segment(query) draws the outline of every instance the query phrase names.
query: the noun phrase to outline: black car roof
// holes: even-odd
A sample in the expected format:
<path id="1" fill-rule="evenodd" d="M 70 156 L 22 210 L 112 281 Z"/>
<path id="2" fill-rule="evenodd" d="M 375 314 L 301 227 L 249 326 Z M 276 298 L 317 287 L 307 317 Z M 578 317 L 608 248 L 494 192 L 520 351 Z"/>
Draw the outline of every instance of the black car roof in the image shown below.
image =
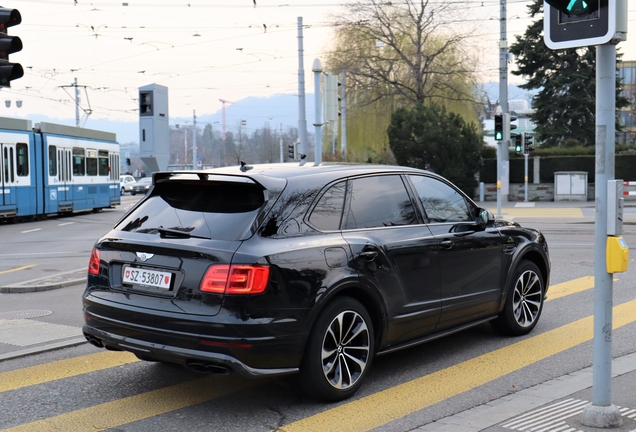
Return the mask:
<path id="1" fill-rule="evenodd" d="M 426 171 L 414 168 L 399 166 L 368 164 L 359 164 L 332 162 L 323 163 L 316 165 L 312 162 L 308 162 L 302 165 L 295 163 L 260 164 L 225 167 L 206 170 L 186 171 L 162 172 L 153 174 L 154 183 L 178 174 L 196 174 L 203 180 L 209 175 L 224 175 L 236 177 L 248 178 L 262 185 L 266 188 L 280 187 L 283 182 L 311 176 L 322 176 L 332 179 L 343 177 L 367 174 L 407 172 L 420 173 L 426 173 L 438 177 L 434 174 Z"/>

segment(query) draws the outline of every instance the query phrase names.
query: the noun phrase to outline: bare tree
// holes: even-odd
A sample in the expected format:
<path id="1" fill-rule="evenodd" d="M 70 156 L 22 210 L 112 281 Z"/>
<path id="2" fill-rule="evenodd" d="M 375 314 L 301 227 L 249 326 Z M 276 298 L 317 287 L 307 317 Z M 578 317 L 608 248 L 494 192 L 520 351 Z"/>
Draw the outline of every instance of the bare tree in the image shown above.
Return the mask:
<path id="1" fill-rule="evenodd" d="M 372 0 L 358 0 L 345 6 L 346 12 L 334 18 L 335 24 L 335 48 L 327 57 L 327 69 L 334 71 L 346 70 L 347 89 L 356 95 L 358 103 L 368 104 L 387 97 L 397 98 L 407 103 L 421 104 L 430 99 L 443 99 L 447 101 L 474 101 L 475 56 L 468 47 L 473 31 L 461 17 L 467 1 L 400 0 L 396 1 Z"/>

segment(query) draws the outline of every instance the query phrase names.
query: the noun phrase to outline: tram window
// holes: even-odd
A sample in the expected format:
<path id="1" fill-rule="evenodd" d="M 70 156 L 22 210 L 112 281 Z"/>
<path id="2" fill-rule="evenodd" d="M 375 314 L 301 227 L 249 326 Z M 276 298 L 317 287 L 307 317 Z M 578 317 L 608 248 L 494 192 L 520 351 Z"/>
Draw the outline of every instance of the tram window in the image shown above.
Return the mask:
<path id="1" fill-rule="evenodd" d="M 84 176 L 86 171 L 85 168 L 85 150 L 82 148 L 73 148 L 73 158 L 72 167 L 74 176 Z"/>
<path id="2" fill-rule="evenodd" d="M 29 172 L 28 149 L 27 144 L 21 143 L 16 144 L 17 154 L 17 176 L 28 176 Z"/>
<path id="3" fill-rule="evenodd" d="M 3 157 L 4 175 L 4 182 L 7 183 L 9 182 L 9 160 L 8 147 L 4 147 Z"/>
<path id="4" fill-rule="evenodd" d="M 88 151 L 87 149 L 86 166 L 86 174 L 90 176 L 97 176 L 98 166 L 97 156 L 97 152 L 98 151 L 89 149 Z"/>
<path id="5" fill-rule="evenodd" d="M 48 148 L 48 158 L 49 172 L 49 176 L 57 176 L 57 151 L 56 146 L 50 145 Z"/>
<path id="6" fill-rule="evenodd" d="M 108 151 L 106 150 L 99 150 L 98 154 L 99 158 L 99 165 L 98 167 L 99 171 L 98 175 L 101 176 L 107 176 L 109 172 L 108 157 Z"/>
<path id="7" fill-rule="evenodd" d="M 9 168 L 10 176 L 10 180 L 12 183 L 15 182 L 15 161 L 14 148 L 9 147 L 9 164 L 10 164 Z"/>

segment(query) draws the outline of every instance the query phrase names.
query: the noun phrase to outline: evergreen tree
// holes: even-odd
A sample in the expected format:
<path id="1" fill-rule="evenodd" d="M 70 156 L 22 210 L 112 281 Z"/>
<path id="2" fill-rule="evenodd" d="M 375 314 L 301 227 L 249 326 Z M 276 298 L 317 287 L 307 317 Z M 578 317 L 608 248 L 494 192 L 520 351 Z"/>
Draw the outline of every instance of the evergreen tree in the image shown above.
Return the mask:
<path id="1" fill-rule="evenodd" d="M 533 97 L 533 107 L 536 111 L 531 116 L 538 139 L 542 146 L 550 147 L 564 145 L 566 141 L 576 140 L 581 146 L 595 146 L 596 76 L 596 50 L 595 46 L 557 50 L 551 50 L 545 45 L 543 37 L 543 0 L 536 0 L 528 6 L 529 15 L 533 18 L 538 15 L 537 19 L 526 30 L 525 35 L 516 37 L 516 42 L 511 45 L 510 52 L 515 56 L 517 68 L 512 74 L 526 77 L 528 82 L 519 86 L 524 89 L 536 89 L 540 91 Z M 616 109 L 628 106 L 628 100 L 620 96 L 621 84 L 617 76 Z M 616 130 L 621 131 L 617 116 Z"/>
<path id="2" fill-rule="evenodd" d="M 389 138 L 389 144 L 398 164 L 424 169 L 428 168 L 448 179 L 471 197 L 477 185 L 475 175 L 480 169 L 482 162 L 481 152 L 484 145 L 480 131 L 476 128 L 474 123 L 468 123 L 458 114 L 451 112 L 447 112 L 444 106 L 434 104 L 428 105 L 417 104 L 410 109 L 400 108 L 393 113 L 391 123 L 387 131 Z"/>

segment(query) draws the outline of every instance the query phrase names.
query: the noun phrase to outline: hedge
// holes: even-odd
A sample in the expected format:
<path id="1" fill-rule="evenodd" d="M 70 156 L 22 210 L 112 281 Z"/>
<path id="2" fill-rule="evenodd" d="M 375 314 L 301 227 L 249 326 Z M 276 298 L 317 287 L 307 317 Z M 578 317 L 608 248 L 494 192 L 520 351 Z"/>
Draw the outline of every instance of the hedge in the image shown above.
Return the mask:
<path id="1" fill-rule="evenodd" d="M 580 171 L 588 173 L 588 183 L 594 183 L 596 165 L 595 156 L 569 156 L 565 157 L 540 157 L 540 183 L 554 183 L 554 172 L 571 171 Z M 636 181 L 636 154 L 620 154 L 615 156 L 615 178 L 627 181 Z M 524 158 L 514 158 L 509 161 L 509 166 L 510 172 L 509 179 L 510 183 L 524 183 Z M 497 159 L 485 159 L 483 166 L 480 172 L 480 182 L 489 183 L 496 183 L 497 179 L 496 171 Z M 528 181 L 533 182 L 533 176 L 534 158 L 528 157 Z"/>

